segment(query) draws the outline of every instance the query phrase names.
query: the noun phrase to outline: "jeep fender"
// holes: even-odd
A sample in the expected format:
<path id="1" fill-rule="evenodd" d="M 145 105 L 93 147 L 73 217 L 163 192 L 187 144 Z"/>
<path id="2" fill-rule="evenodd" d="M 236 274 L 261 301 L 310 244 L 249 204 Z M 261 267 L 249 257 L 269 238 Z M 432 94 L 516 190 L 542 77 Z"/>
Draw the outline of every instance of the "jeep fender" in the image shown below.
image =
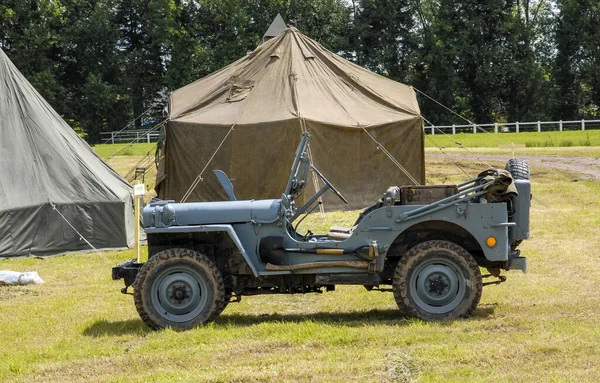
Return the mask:
<path id="1" fill-rule="evenodd" d="M 226 224 L 219 224 L 217 225 L 179 226 L 174 226 L 158 228 L 146 228 L 145 230 L 147 234 L 156 234 L 179 233 L 202 232 L 226 232 L 229 236 L 244 258 L 251 269 L 255 277 L 259 275 L 254 262 L 251 261 L 249 256 L 232 225 Z"/>

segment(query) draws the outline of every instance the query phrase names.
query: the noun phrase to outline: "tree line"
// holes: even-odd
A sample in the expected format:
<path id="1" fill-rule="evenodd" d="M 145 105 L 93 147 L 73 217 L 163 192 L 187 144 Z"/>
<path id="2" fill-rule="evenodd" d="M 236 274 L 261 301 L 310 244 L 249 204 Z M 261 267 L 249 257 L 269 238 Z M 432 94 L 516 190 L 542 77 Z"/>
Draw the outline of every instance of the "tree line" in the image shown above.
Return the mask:
<path id="1" fill-rule="evenodd" d="M 93 143 L 100 142 L 100 132 L 122 129 L 131 120 L 137 128 L 159 118 L 168 93 L 225 66 L 256 48 L 274 17 L 280 13 L 286 21 L 334 52 L 368 69 L 398 81 L 412 85 L 467 119 L 478 123 L 593 118 L 599 118 L 600 90 L 600 2 L 588 0 L 299 0 L 1 0 L 0 5 L 0 46 L 27 78 L 73 128 Z M 427 97 L 419 96 L 423 116 L 435 124 L 463 123 L 460 118 Z"/>

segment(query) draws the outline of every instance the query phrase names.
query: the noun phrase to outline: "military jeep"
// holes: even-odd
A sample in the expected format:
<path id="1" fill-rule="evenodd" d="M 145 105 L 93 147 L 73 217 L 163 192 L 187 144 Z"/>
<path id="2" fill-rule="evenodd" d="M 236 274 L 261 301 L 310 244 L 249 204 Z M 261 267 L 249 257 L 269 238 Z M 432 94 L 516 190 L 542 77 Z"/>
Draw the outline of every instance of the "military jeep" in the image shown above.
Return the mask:
<path id="1" fill-rule="evenodd" d="M 380 199 L 360 213 L 352 228 L 332 227 L 328 234 L 298 233 L 298 224 L 319 202 L 319 197 L 329 191 L 347 203 L 345 198 L 310 161 L 307 150 L 310 137 L 308 133 L 303 136 L 295 155 L 288 183 L 280 199 L 237 201 L 231 182 L 223 172 L 215 171 L 231 201 L 176 203 L 172 201 L 155 201 L 143 208 L 143 221 L 147 235 L 149 260 L 145 263 L 127 262 L 112 269 L 112 279 L 125 279 L 124 293 L 132 285 L 135 306 L 143 321 L 152 329 L 166 328 L 188 329 L 214 320 L 230 302 L 239 301 L 243 295 L 309 293 L 335 290 L 336 285 L 362 285 L 368 290 L 392 291 L 399 310 L 399 315 L 427 320 L 443 320 L 470 316 L 478 305 L 484 284 L 503 282 L 505 278 L 500 270 L 526 269 L 526 260 L 516 247 L 529 236 L 530 183 L 528 166 L 523 160 L 511 159 L 504 170 L 488 169 L 475 178 L 456 185 L 389 187 Z M 297 206 L 298 197 L 307 185 L 309 172 L 314 172 L 323 186 L 301 206 Z M 494 282 L 483 283 L 482 277 L 496 277 Z M 489 274 L 482 276 L 480 268 L 487 269 Z"/>

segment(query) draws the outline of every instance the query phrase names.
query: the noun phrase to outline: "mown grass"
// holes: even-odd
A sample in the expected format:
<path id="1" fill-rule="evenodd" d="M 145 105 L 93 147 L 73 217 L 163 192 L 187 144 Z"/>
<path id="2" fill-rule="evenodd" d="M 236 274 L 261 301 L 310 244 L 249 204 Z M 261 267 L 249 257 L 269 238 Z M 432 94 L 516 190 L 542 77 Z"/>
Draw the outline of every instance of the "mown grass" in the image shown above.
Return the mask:
<path id="1" fill-rule="evenodd" d="M 571 182 L 578 177 L 544 168 L 532 168 L 533 191 L 537 199 L 532 202 L 532 239 L 523 243 L 522 251 L 528 258 L 528 274 L 509 272 L 506 284 L 485 287 L 481 302 L 472 319 L 431 323 L 399 317 L 391 293 L 368 292 L 360 287 L 338 287 L 337 291 L 323 294 L 247 297 L 237 304 L 230 304 L 214 324 L 181 333 L 170 330 L 151 332 L 137 316 L 131 296 L 120 294 L 121 283 L 110 280 L 110 267 L 133 257 L 132 250 L 104 252 L 108 260 L 97 254 L 76 254 L 46 259 L 13 259 L 0 262 L 0 269 L 39 272 L 46 284 L 18 287 L 0 287 L 0 381 L 37 382 L 75 381 L 138 382 L 156 381 L 221 382 L 461 382 L 600 381 L 600 316 L 600 272 L 597 255 L 600 242 L 597 232 L 600 222 L 600 183 L 595 181 Z M 326 215 L 314 214 L 303 224 L 317 232 L 326 230 L 332 224 L 348 225 L 354 221 L 357 212 L 338 212 Z M 462 171 L 440 158 L 427 162 L 428 179 L 455 182 L 464 178 Z M 460 160 L 460 166 L 475 174 L 482 165 Z"/>
<path id="2" fill-rule="evenodd" d="M 123 143 L 124 144 L 98 144 L 93 147 L 94 151 L 101 157 L 105 159 L 114 155 L 123 156 L 145 156 L 149 154 L 153 155 L 156 147 L 156 143 L 137 143 L 132 145 Z"/>
<path id="3" fill-rule="evenodd" d="M 436 131 L 435 135 L 428 134 L 425 140 L 425 147 L 431 147 L 441 146 L 444 147 L 456 147 L 455 141 L 468 148 L 488 147 L 493 148 L 514 144 L 523 144 L 527 147 L 577 147 L 600 146 L 600 130 L 589 130 L 587 131 L 561 131 L 507 133 L 479 132 L 475 134 L 469 133 L 459 133 L 454 135 L 448 134 L 442 134 Z"/>

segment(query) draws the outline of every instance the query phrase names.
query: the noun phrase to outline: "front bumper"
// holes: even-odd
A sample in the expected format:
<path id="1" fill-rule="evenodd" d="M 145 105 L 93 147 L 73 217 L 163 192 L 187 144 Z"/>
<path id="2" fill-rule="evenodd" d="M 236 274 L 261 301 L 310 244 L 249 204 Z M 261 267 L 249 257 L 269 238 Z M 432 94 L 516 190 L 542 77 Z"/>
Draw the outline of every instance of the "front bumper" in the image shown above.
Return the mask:
<path id="1" fill-rule="evenodd" d="M 125 284 L 125 288 L 121 290 L 123 293 L 127 293 L 128 287 L 134 283 L 140 268 L 143 266 L 143 263 L 138 263 L 134 260 L 130 260 L 112 268 L 112 279 L 115 280 L 123 279 Z"/>

